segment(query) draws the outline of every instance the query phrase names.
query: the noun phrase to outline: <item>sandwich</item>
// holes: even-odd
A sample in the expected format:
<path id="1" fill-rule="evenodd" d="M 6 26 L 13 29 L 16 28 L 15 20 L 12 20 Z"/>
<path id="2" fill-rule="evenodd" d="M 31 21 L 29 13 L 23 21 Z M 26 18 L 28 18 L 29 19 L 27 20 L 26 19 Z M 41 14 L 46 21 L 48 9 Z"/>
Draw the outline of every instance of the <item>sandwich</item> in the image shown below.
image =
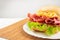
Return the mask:
<path id="1" fill-rule="evenodd" d="M 60 16 L 59 12 L 60 14 L 60 9 L 57 7 L 45 7 L 47 8 L 43 8 L 39 10 L 35 13 L 34 14 L 28 13 L 28 19 L 29 19 L 27 24 L 28 24 L 29 29 L 32 31 L 41 32 L 49 36 L 50 36 L 59 32 L 60 30 L 60 19 L 59 14 Z"/>

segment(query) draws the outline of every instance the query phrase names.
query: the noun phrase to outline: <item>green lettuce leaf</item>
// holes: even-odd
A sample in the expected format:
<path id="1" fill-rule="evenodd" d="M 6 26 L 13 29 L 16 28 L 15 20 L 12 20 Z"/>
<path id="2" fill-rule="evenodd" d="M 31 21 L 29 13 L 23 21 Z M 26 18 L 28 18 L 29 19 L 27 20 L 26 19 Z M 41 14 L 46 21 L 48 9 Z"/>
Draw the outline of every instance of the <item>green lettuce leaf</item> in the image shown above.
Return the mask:
<path id="1" fill-rule="evenodd" d="M 34 30 L 32 29 L 35 28 L 39 30 L 40 31 L 45 31 L 43 32 L 47 35 L 52 35 L 58 32 L 59 30 L 60 32 L 60 27 L 56 26 L 48 25 L 43 23 L 43 24 L 36 22 L 34 22 L 28 21 L 28 28 L 29 26 L 30 30 Z"/>
<path id="2" fill-rule="evenodd" d="M 57 27 L 49 26 L 48 25 L 48 29 L 44 32 L 48 35 L 49 35 L 49 36 L 54 34 L 58 32 L 58 28 Z"/>

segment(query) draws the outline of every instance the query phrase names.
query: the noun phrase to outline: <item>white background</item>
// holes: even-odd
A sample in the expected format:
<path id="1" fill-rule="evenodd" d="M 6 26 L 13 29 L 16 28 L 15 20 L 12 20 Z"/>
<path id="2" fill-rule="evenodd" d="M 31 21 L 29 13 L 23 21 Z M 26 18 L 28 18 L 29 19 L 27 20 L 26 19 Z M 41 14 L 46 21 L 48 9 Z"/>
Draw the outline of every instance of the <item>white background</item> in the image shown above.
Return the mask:
<path id="1" fill-rule="evenodd" d="M 5 17 L 10 18 L 18 18 L 16 17 L 20 18 L 24 18 L 27 17 L 27 13 L 29 12 L 33 13 L 34 12 L 38 9 L 43 6 L 49 5 L 53 5 L 54 6 L 55 5 L 60 6 L 60 0 L 0 0 L 0 17 L 4 17 L 5 19 Z"/>

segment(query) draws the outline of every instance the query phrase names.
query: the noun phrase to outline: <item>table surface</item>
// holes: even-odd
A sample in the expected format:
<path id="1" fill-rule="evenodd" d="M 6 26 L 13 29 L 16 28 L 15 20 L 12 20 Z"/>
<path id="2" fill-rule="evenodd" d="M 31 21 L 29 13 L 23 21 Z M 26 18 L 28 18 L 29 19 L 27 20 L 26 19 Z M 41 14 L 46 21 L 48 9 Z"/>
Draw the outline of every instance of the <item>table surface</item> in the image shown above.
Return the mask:
<path id="1" fill-rule="evenodd" d="M 0 37 L 5 38 L 9 40 L 49 40 L 47 39 L 39 38 L 31 36 L 24 32 L 22 28 L 24 24 L 28 21 L 27 17 L 26 19 L 21 20 L 15 23 L 8 26 L 4 28 L 0 29 Z"/>

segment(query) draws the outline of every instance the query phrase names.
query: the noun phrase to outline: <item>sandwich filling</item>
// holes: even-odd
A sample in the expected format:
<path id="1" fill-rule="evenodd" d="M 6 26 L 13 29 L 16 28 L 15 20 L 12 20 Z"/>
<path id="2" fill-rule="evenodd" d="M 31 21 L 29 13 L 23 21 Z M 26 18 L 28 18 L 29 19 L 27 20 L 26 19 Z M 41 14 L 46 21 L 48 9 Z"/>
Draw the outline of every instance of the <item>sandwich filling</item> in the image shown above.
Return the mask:
<path id="1" fill-rule="evenodd" d="M 37 14 L 30 14 L 29 12 L 28 16 L 29 20 L 28 23 L 28 27 L 32 30 L 44 32 L 45 34 L 50 35 L 57 33 L 59 30 L 60 32 L 60 22 L 59 17 L 57 12 L 53 10 L 47 10 L 43 11 L 38 11 Z"/>

